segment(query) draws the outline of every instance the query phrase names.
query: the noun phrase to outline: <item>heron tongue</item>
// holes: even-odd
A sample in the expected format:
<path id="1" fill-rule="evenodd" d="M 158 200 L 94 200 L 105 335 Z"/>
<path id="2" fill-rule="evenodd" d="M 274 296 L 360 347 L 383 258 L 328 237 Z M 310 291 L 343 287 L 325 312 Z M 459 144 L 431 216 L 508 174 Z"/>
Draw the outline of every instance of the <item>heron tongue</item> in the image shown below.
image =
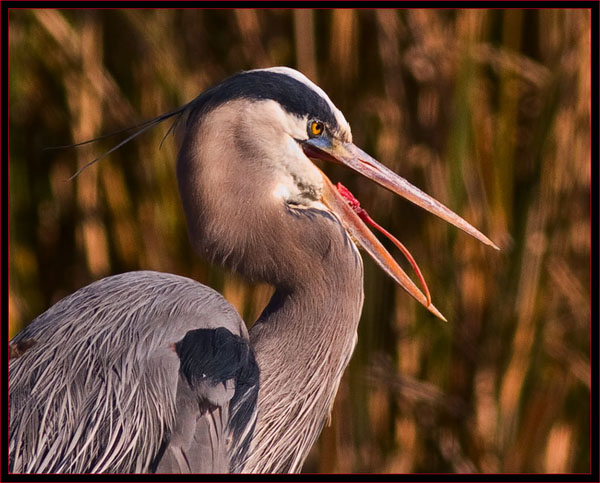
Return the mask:
<path id="1" fill-rule="evenodd" d="M 338 182 L 336 188 L 343 198 L 345 198 L 349 205 L 360 218 L 362 221 L 376 229 L 389 239 L 402 253 L 411 265 L 417 276 L 425 294 L 427 301 L 427 305 L 431 305 L 431 298 L 429 290 L 425 280 L 416 262 L 407 248 L 396 238 L 372 219 L 365 209 L 360 206 L 360 202 L 358 200 L 342 183 Z"/>
<path id="2" fill-rule="evenodd" d="M 428 290 L 423 282 L 427 295 L 424 295 L 403 270 L 371 231 L 365 223 L 371 224 L 387 236 L 406 254 L 408 250 L 400 248 L 401 243 L 376 224 L 360 206 L 352 194 L 341 185 L 334 186 L 325 174 L 321 172 L 324 182 L 323 188 L 322 201 L 338 216 L 344 227 L 354 239 L 373 259 L 380 267 L 414 298 L 436 316 L 445 321 L 444 317 L 431 302 Z M 420 272 L 409 253 L 407 257 L 419 276 Z"/>

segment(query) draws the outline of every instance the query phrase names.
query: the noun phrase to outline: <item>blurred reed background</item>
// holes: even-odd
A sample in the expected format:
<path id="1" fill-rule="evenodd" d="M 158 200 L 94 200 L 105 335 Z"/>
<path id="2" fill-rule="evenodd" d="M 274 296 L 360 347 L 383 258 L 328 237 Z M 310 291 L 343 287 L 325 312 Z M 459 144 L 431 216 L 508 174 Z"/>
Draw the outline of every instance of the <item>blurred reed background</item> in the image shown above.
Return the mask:
<path id="1" fill-rule="evenodd" d="M 171 138 L 158 148 L 168 124 L 147 133 L 71 181 L 65 181 L 80 167 L 115 144 L 118 138 L 71 150 L 43 151 L 44 147 L 73 143 L 137 123 L 185 103 L 212 84 L 240 70 L 277 65 L 299 68 L 327 92 L 352 125 L 355 143 L 472 222 L 503 248 L 497 253 L 405 201 L 345 170 L 328 167 L 329 176 L 349 187 L 376 220 L 400 238 L 419 262 L 436 304 L 450 321 L 447 325 L 433 318 L 370 262 L 366 260 L 365 303 L 357 347 L 337 396 L 331 426 L 326 428 L 303 469 L 312 472 L 588 472 L 590 467 L 590 10 L 170 10 L 10 10 L 10 281 L 9 330 L 10 336 L 59 299 L 96 279 L 128 270 L 150 269 L 186 275 L 218 289 L 251 324 L 272 294 L 268 286 L 250 286 L 232 274 L 204 263 L 190 248 L 175 181 L 175 147 Z"/>

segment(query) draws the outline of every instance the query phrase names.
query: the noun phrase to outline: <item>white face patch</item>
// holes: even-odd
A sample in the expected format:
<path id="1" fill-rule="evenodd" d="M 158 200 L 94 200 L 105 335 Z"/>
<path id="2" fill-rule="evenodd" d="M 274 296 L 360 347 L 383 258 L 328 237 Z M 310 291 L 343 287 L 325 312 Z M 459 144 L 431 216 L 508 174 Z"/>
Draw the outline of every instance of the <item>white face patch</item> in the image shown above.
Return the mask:
<path id="1" fill-rule="evenodd" d="M 281 201 L 301 207 L 310 207 L 321 199 L 323 184 L 322 173 L 305 154 L 298 141 L 307 138 L 307 119 L 287 112 L 279 103 L 271 99 L 259 100 L 236 99 L 228 102 L 214 109 L 205 119 L 205 126 L 214 126 L 216 133 L 210 136 L 224 139 L 215 143 L 215 149 L 225 144 L 225 139 L 234 140 L 233 145 L 239 150 L 235 158 L 243 161 L 244 168 L 250 168 L 255 171 L 264 169 L 268 176 L 264 178 L 265 195 L 274 200 Z M 211 175 L 215 177 L 218 170 L 211 170 Z M 225 179 L 220 179 L 221 184 Z"/>
<path id="2" fill-rule="evenodd" d="M 307 138 L 306 119 L 286 112 L 278 102 L 271 100 L 261 100 L 259 101 L 233 101 L 223 108 L 229 109 L 239 120 L 240 129 L 235 130 L 237 136 L 245 150 L 244 156 L 255 156 L 258 162 L 269 165 L 273 176 L 272 194 L 276 197 L 303 204 L 320 198 L 323 183 L 320 171 L 305 155 L 297 140 Z"/>
<path id="3" fill-rule="evenodd" d="M 289 189 L 282 183 L 278 183 L 275 188 L 273 192 L 273 196 L 279 199 L 286 201 L 290 198 L 291 194 Z"/>

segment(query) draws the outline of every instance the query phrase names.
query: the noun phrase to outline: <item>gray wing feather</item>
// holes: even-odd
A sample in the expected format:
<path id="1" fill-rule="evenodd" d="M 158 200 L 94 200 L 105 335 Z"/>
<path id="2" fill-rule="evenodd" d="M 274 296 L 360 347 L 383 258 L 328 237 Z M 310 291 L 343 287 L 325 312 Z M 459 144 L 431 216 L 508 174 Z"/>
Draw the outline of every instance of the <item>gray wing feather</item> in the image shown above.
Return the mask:
<path id="1" fill-rule="evenodd" d="M 182 378 L 179 385 L 177 397 L 177 420 L 166 448 L 157 465 L 156 473 L 225 473 L 229 471 L 229 461 L 226 445 L 228 410 L 227 405 L 214 406 L 210 404 L 205 404 L 201 411 L 198 411 L 199 402 L 196 395 Z M 226 401 L 228 402 L 233 394 L 233 390 Z"/>
<path id="2" fill-rule="evenodd" d="M 202 387 L 190 388 L 182 383 L 179 358 L 172 346 L 191 330 L 222 327 L 247 341 L 247 331 L 237 312 L 215 291 L 187 278 L 155 272 L 133 272 L 103 279 L 79 290 L 56 304 L 35 320 L 10 342 L 15 344 L 32 339 L 36 343 L 9 363 L 9 408 L 10 414 L 9 464 L 11 472 L 74 472 L 85 473 L 108 472 L 147 472 L 161 462 L 156 458 L 163 449 L 166 456 L 170 438 L 179 438 L 172 448 L 186 444 L 203 463 L 202 471 L 221 471 L 226 455 L 222 457 L 227 431 L 228 403 L 233 391 Z M 182 455 L 173 453 L 172 471 L 184 470 Z M 191 471 L 198 466 L 186 464 Z"/>

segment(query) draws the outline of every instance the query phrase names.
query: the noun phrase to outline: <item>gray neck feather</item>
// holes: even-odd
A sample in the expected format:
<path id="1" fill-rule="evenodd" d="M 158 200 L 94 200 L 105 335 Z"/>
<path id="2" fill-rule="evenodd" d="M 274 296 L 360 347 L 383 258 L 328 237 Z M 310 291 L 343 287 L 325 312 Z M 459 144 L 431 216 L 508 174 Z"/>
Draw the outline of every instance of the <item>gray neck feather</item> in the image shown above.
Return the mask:
<path id="1" fill-rule="evenodd" d="M 255 435 L 244 470 L 250 472 L 300 472 L 302 465 L 329 415 L 343 372 L 351 357 L 356 341 L 356 332 L 363 302 L 362 281 L 362 262 L 355 271 L 338 270 L 337 264 L 331 263 L 331 279 L 291 293 L 277 291 L 262 315 L 250 331 L 250 339 L 255 350 L 261 372 L 258 417 Z M 354 268 L 354 254 L 348 253 L 345 263 Z"/>

